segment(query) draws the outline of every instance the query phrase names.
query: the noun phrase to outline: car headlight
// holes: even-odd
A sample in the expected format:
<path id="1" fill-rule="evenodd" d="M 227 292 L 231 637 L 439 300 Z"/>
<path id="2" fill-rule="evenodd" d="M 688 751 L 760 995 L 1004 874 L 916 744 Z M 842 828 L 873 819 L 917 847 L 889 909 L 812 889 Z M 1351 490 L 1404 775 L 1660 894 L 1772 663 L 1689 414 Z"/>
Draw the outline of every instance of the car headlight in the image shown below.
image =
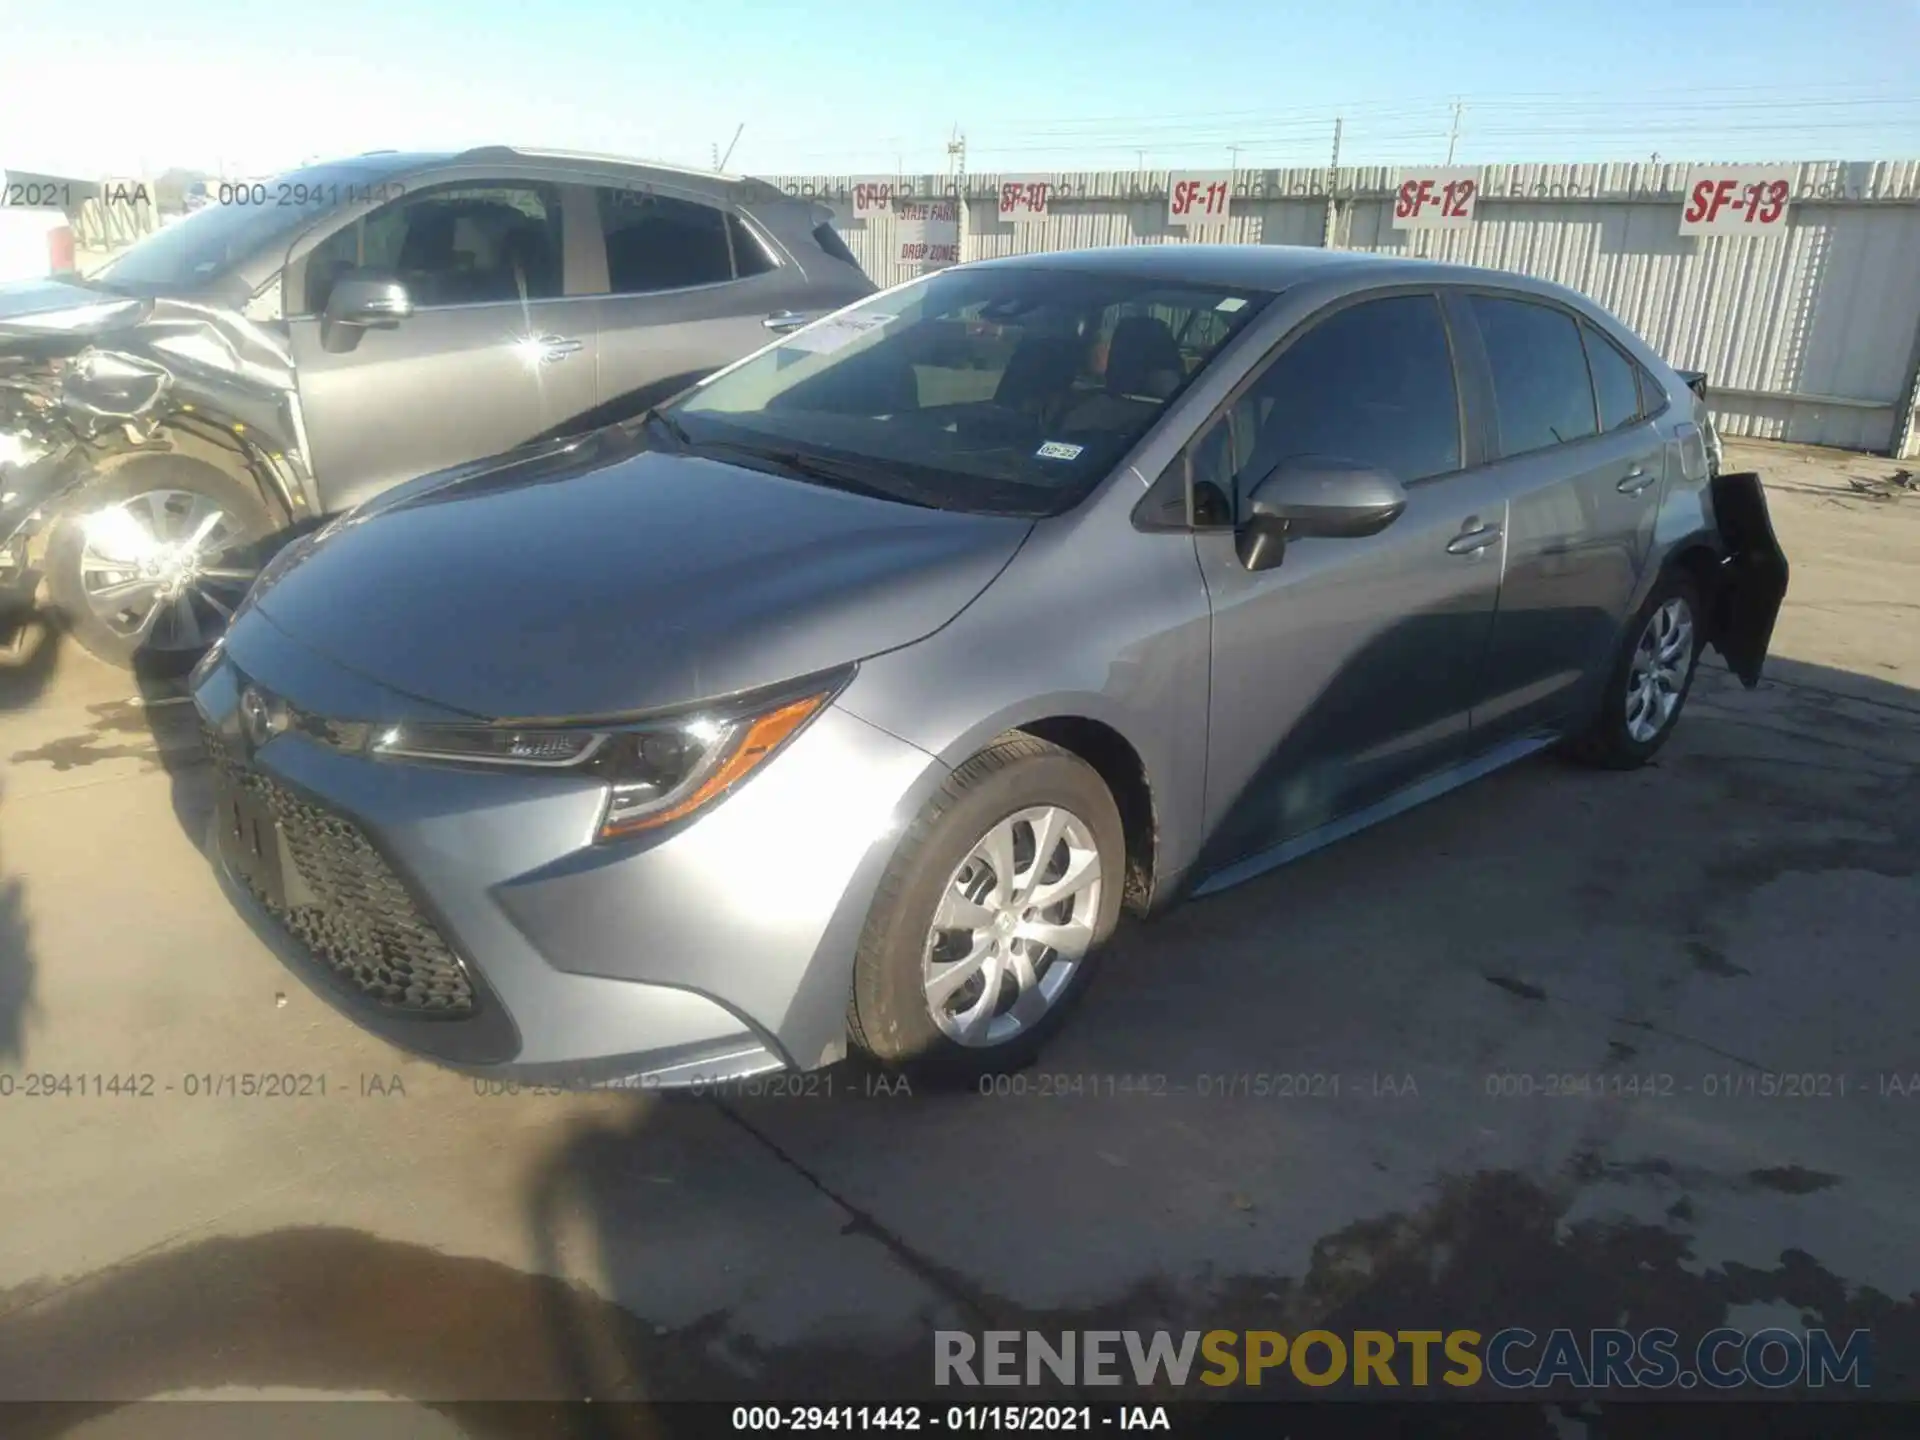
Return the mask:
<path id="1" fill-rule="evenodd" d="M 596 838 L 617 839 L 676 822 L 702 810 L 743 782 L 830 701 L 839 683 L 818 683 L 741 704 L 709 706 L 671 718 L 619 726 L 518 727 L 506 725 L 399 725 L 374 728 L 367 747 L 373 755 L 454 763 L 586 773 L 606 781 L 610 792 Z"/>

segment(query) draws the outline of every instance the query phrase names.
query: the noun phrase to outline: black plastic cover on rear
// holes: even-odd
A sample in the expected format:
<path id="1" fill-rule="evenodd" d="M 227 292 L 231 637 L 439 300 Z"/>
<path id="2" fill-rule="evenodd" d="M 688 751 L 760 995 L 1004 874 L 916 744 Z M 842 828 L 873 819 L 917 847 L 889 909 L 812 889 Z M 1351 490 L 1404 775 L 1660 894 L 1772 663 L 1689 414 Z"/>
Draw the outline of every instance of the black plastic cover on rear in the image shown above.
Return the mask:
<path id="1" fill-rule="evenodd" d="M 1717 475 L 1711 483 L 1714 514 L 1727 552 L 1715 619 L 1715 644 L 1735 674 L 1751 689 L 1757 686 L 1788 584 L 1789 566 L 1774 533 L 1760 477 L 1754 471 Z"/>

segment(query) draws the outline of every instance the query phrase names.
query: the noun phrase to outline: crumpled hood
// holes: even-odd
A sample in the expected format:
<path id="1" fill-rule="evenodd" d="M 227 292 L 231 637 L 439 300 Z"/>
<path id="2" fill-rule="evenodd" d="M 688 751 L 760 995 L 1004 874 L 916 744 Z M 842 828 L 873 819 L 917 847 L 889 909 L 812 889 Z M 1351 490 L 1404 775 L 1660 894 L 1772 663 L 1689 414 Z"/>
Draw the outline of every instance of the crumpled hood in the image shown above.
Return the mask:
<path id="1" fill-rule="evenodd" d="M 702 700 L 789 680 L 914 642 L 944 625 L 991 583 L 1031 530 L 1031 521 L 913 508 L 689 455 L 643 450 L 620 431 L 606 431 L 575 445 L 554 445 L 416 481 L 389 493 L 288 552 L 264 573 L 249 599 L 279 631 L 372 680 L 437 704 L 487 718 L 580 718 L 612 716 Z"/>
<path id="2" fill-rule="evenodd" d="M 147 302 L 60 279 L 49 278 L 0 282 L 0 337 L 9 333 L 10 322 L 29 321 L 33 318 L 70 313 L 73 321 L 55 333 L 89 335 L 139 322 Z M 50 333 L 40 328 L 22 325 L 21 332 L 39 335 Z"/>

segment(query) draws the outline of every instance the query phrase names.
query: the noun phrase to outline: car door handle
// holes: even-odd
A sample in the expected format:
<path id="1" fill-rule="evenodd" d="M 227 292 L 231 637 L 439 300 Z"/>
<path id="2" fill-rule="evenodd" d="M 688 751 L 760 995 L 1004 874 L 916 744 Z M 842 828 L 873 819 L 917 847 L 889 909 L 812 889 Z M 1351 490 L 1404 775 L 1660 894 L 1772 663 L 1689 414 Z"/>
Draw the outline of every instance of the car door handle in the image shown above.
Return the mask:
<path id="1" fill-rule="evenodd" d="M 1464 530 L 1445 546 L 1449 554 L 1461 555 L 1477 553 L 1497 543 L 1502 535 L 1501 527 L 1497 525 L 1481 525 L 1476 528 Z"/>
<path id="2" fill-rule="evenodd" d="M 579 352 L 583 347 L 583 342 L 577 339 L 552 335 L 546 335 L 538 338 L 539 355 L 542 363 L 555 363 Z"/>
<path id="3" fill-rule="evenodd" d="M 808 317 L 789 311 L 777 311 L 768 315 L 762 322 L 764 328 L 777 333 L 787 333 L 801 328 L 810 323 Z"/>
<path id="4" fill-rule="evenodd" d="M 1654 484 L 1656 478 L 1653 473 L 1643 466 L 1636 465 L 1619 481 L 1616 488 L 1623 494 L 1637 495 Z"/>

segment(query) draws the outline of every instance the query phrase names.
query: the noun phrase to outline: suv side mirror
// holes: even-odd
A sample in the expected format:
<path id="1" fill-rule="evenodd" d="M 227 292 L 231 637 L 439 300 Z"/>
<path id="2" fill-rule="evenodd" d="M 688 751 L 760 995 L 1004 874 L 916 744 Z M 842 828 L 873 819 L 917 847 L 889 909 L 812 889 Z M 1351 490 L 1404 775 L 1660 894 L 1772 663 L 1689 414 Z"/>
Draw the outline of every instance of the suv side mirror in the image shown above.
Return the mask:
<path id="1" fill-rule="evenodd" d="M 339 277 L 331 288 L 322 319 L 330 325 L 389 328 L 412 315 L 413 306 L 406 288 L 399 280 L 372 274 L 351 272 Z"/>
<path id="2" fill-rule="evenodd" d="M 1400 483 L 1386 471 L 1354 461 L 1331 457 L 1307 456 L 1285 460 L 1256 484 L 1247 497 L 1237 531 L 1237 549 L 1248 570 L 1262 570 L 1279 565 L 1290 537 L 1357 538 L 1378 534 L 1404 511 L 1408 499 Z"/>

